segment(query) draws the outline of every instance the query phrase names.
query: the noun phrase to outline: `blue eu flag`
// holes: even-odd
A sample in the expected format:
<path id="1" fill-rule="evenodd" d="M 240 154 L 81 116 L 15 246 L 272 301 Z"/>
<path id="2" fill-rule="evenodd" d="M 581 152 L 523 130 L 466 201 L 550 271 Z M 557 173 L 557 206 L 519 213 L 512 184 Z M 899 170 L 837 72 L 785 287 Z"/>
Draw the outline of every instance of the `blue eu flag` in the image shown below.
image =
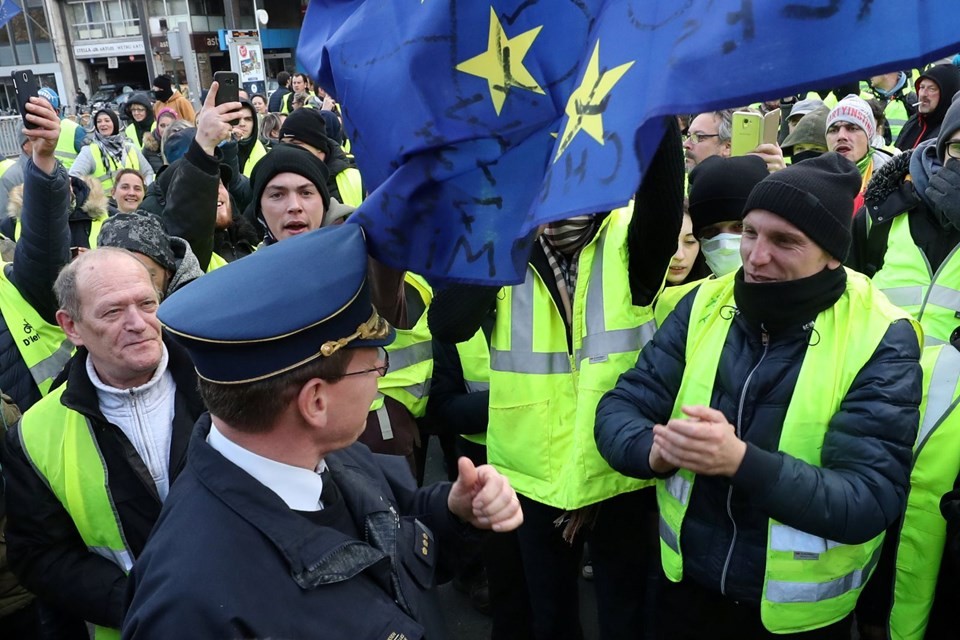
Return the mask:
<path id="1" fill-rule="evenodd" d="M 868 0 L 803 0 L 775 2 L 748 0 L 502 0 L 451 2 L 444 0 L 311 0 L 297 49 L 300 61 L 341 104 L 347 132 L 370 195 L 353 218 L 366 228 L 374 257 L 435 279 L 485 283 L 512 283 L 522 280 L 532 235 L 540 224 L 578 214 L 609 210 L 628 202 L 662 136 L 662 116 L 736 106 L 913 66 L 960 49 L 960 34 L 944 16 L 956 15 L 955 0 L 921 0 L 905 21 L 901 4 Z M 893 28 L 897 37 L 877 37 Z"/>
<path id="2" fill-rule="evenodd" d="M 0 27 L 4 26 L 8 22 L 14 17 L 22 11 L 22 8 L 16 4 L 11 0 L 3 0 L 0 3 Z"/>

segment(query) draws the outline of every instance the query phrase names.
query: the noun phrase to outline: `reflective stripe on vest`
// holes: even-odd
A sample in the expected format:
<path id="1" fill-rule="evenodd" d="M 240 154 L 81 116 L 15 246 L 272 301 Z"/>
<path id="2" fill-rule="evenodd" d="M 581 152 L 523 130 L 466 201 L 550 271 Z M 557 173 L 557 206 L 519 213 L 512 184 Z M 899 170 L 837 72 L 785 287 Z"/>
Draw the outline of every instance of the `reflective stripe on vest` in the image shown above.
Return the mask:
<path id="1" fill-rule="evenodd" d="M 91 227 L 87 238 L 88 246 L 85 248 L 94 249 L 98 247 L 97 242 L 103 223 L 108 219 L 109 215 L 104 215 L 98 218 L 91 219 Z M 15 219 L 14 236 L 14 241 L 18 242 L 21 236 L 21 227 L 19 218 Z"/>
<path id="2" fill-rule="evenodd" d="M 91 426 L 84 416 L 64 406 L 60 401 L 66 386 L 61 386 L 26 412 L 21 420 L 19 433 L 21 445 L 32 466 L 49 487 L 71 517 L 88 550 L 113 562 L 128 574 L 135 561 L 124 536 L 114 500 L 110 492 L 106 465 Z M 111 634 L 109 629 L 97 627 L 95 637 L 118 637 L 119 633 Z"/>
<path id="3" fill-rule="evenodd" d="M 403 280 L 415 289 L 420 296 L 424 307 L 424 312 L 411 329 L 396 329 L 396 340 L 385 348 L 389 355 L 390 365 L 387 375 L 378 378 L 378 389 L 380 393 L 393 398 L 405 406 L 413 416 L 419 418 L 425 415 L 433 369 L 432 339 L 427 322 L 427 310 L 432 299 L 432 291 L 427 283 L 420 276 L 407 272 Z M 377 410 L 376 401 L 371 410 Z"/>
<path id="4" fill-rule="evenodd" d="M 106 157 L 110 167 L 109 173 L 104 167 L 103 155 L 98 145 L 94 143 L 89 145 L 95 168 L 91 175 L 100 181 L 105 194 L 111 195 L 113 186 L 113 177 L 121 167 L 119 167 L 112 157 Z M 140 171 L 138 154 L 135 149 L 130 149 L 126 156 L 122 168 L 128 168 Z"/>
<path id="5" fill-rule="evenodd" d="M 363 191 L 360 171 L 351 167 L 342 171 L 335 176 L 337 187 L 341 197 L 342 204 L 355 207 L 359 207 L 363 200 Z"/>
<path id="6" fill-rule="evenodd" d="M 371 411 L 375 412 L 377 416 L 380 429 L 383 440 L 391 440 L 394 436 L 391 420 L 387 409 L 384 404 L 384 395 L 378 392 L 371 406 Z"/>
<path id="7" fill-rule="evenodd" d="M 935 273 L 931 272 L 928 261 L 912 239 L 909 224 L 909 214 L 904 213 L 892 220 L 883 267 L 873 276 L 873 281 L 895 305 L 899 306 L 919 320 L 923 328 L 926 346 L 933 346 L 948 342 L 953 331 L 960 326 L 960 320 L 956 317 L 960 310 L 960 244 L 952 250 Z"/>
<path id="8" fill-rule="evenodd" d="M 253 169 L 260 160 L 267 155 L 267 151 L 263 144 L 260 140 L 256 140 L 249 156 L 244 164 L 242 172 L 248 179 L 251 178 Z"/>
<path id="9" fill-rule="evenodd" d="M 924 396 L 921 408 L 921 424 L 914 451 L 914 459 L 906 508 L 902 522 L 896 554 L 892 608 L 889 620 L 889 637 L 901 640 L 920 640 L 924 637 L 937 586 L 947 534 L 945 521 L 940 512 L 940 498 L 953 488 L 954 481 L 960 473 L 960 413 L 956 410 L 960 402 L 960 353 L 951 345 L 925 348 L 921 362 L 924 373 Z"/>
<path id="10" fill-rule="evenodd" d="M 76 135 L 79 125 L 71 120 L 61 120 L 61 130 L 54 153 L 55 157 L 58 158 L 67 170 L 71 168 L 75 161 L 78 154 L 76 150 Z"/>
<path id="11" fill-rule="evenodd" d="M 54 378 L 58 375 L 74 351 L 74 346 L 67 338 L 59 326 L 46 323 L 39 314 L 22 296 L 13 283 L 8 280 L 3 265 L 0 265 L 0 311 L 21 357 L 39 390 L 41 395 L 46 395 L 50 389 Z"/>
<path id="12" fill-rule="evenodd" d="M 465 387 L 468 393 L 475 393 L 489 391 L 490 365 L 490 351 L 486 336 L 481 328 L 468 340 L 455 345 L 459 356 Z M 486 446 L 486 432 L 473 434 L 459 434 L 470 442 Z"/>
<path id="13" fill-rule="evenodd" d="M 862 274 L 847 270 L 846 292 L 834 306 L 818 315 L 815 323 L 821 341 L 807 349 L 781 431 L 778 450 L 818 467 L 822 445 L 830 422 L 863 366 L 868 362 L 892 323 L 906 315 L 888 302 Z M 884 533 L 863 544 L 843 544 L 808 533 L 772 519 L 768 521 L 767 553 L 760 613 L 764 626 L 773 633 L 793 633 L 820 628 L 842 619 L 852 611 L 861 590 L 879 558 Z M 686 367 L 671 417 L 682 416 L 682 405 L 710 405 L 722 352 L 733 315 L 720 313 L 722 308 L 733 304 L 733 274 L 701 284 L 692 307 L 685 351 Z M 697 475 L 681 468 L 669 479 L 657 482 L 657 496 L 661 514 L 661 558 L 666 577 L 675 582 L 683 579 L 683 523 Z M 920 327 L 914 322 L 920 341 Z"/>
<path id="14" fill-rule="evenodd" d="M 615 473 L 598 452 L 593 433 L 597 405 L 602 394 L 614 387 L 619 374 L 634 365 L 641 345 L 653 333 L 652 309 L 633 306 L 630 292 L 626 238 L 633 208 L 627 207 L 608 214 L 593 239 L 583 248 L 578 258 L 579 279 L 572 301 L 572 357 L 568 349 L 566 322 L 540 275 L 529 265 L 524 283 L 503 289 L 497 298 L 497 314 L 491 342 L 490 405 L 487 444 L 489 461 L 506 475 L 517 492 L 559 509 L 576 509 L 651 484 Z"/>

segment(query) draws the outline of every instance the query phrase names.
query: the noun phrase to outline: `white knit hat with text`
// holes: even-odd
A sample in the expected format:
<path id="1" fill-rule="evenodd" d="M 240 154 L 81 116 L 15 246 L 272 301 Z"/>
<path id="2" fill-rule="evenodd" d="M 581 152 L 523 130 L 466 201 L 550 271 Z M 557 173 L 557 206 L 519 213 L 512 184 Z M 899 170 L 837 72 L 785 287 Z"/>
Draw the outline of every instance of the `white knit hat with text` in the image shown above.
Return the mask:
<path id="1" fill-rule="evenodd" d="M 856 125 L 865 131 L 868 140 L 872 140 L 876 133 L 876 121 L 871 108 L 867 102 L 858 96 L 851 94 L 843 98 L 830 112 L 827 118 L 826 125 L 827 131 L 835 122 L 848 122 Z"/>

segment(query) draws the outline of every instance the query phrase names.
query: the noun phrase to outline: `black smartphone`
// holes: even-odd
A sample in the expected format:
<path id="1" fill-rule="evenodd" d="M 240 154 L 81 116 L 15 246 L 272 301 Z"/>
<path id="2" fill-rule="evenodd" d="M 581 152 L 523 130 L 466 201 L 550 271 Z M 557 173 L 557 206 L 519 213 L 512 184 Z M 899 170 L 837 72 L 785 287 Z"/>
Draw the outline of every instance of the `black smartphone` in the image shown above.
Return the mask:
<path id="1" fill-rule="evenodd" d="M 219 71 L 214 73 L 214 80 L 218 83 L 219 87 L 215 102 L 216 106 L 231 102 L 239 102 L 239 75 L 234 72 Z M 240 120 L 234 120 L 229 124 L 236 126 Z"/>
<path id="2" fill-rule="evenodd" d="M 29 98 L 38 96 L 39 87 L 35 76 L 32 70 L 26 69 L 12 72 L 12 78 L 17 98 L 18 109 L 26 128 L 37 128 L 38 125 L 30 122 L 26 117 L 27 113 L 26 106 L 29 102 Z"/>

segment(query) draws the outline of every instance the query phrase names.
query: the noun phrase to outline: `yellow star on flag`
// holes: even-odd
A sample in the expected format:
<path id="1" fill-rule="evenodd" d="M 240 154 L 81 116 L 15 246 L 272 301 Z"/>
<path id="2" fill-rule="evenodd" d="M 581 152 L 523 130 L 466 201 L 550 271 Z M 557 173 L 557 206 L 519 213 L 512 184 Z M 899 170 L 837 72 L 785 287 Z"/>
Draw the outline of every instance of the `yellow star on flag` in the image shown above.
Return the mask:
<path id="1" fill-rule="evenodd" d="M 546 94 L 523 64 L 523 60 L 543 26 L 536 27 L 512 38 L 506 34 L 492 6 L 487 50 L 480 54 L 457 65 L 456 70 L 486 79 L 488 84 L 496 114 L 499 116 L 509 90 L 514 87 L 542 94 Z"/>
<path id="2" fill-rule="evenodd" d="M 587 65 L 585 74 L 580 86 L 575 89 L 568 100 L 565 110 L 568 118 L 554 162 L 556 162 L 579 132 L 584 131 L 599 143 L 604 145 L 602 116 L 606 108 L 606 100 L 613 87 L 635 62 L 632 61 L 621 65 L 607 71 L 600 75 L 599 68 L 599 39 Z"/>

